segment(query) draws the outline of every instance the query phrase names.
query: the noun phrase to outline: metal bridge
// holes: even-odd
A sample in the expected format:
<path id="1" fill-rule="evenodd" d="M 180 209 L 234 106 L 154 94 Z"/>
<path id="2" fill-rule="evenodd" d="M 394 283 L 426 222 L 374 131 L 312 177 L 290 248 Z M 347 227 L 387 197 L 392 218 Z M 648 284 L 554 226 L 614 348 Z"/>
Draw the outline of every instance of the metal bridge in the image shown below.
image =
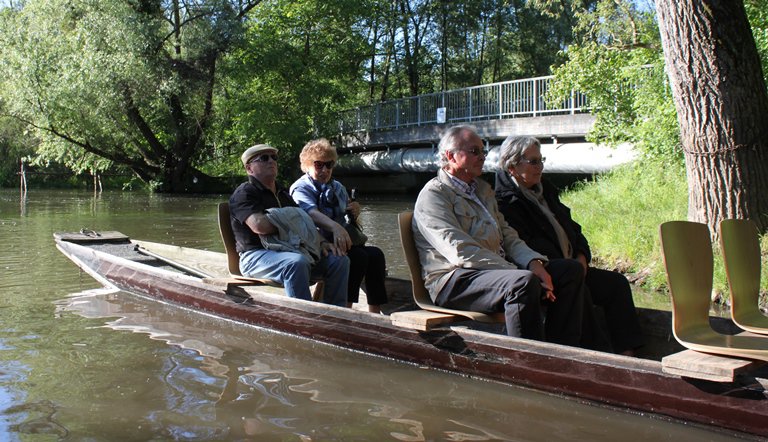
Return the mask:
<path id="1" fill-rule="evenodd" d="M 531 117 L 538 117 L 550 115 L 571 115 L 590 111 L 586 95 L 573 91 L 569 98 L 556 105 L 547 104 L 546 97 L 553 76 L 538 77 L 495 83 L 393 100 L 348 110 L 341 113 L 339 120 L 339 130 L 343 134 L 365 131 L 374 131 L 398 129 L 435 124 L 452 124 L 500 119 Z"/>
<path id="2" fill-rule="evenodd" d="M 502 82 L 399 99 L 346 110 L 338 118 L 337 146 L 340 156 L 335 175 L 343 178 L 344 183 L 363 187 L 372 186 L 380 190 L 385 186 L 392 186 L 393 190 L 405 188 L 419 189 L 426 177 L 434 176 L 438 169 L 435 154 L 438 141 L 445 129 L 456 124 L 470 124 L 477 128 L 489 151 L 485 166 L 487 173 L 497 169 L 498 147 L 508 135 L 524 135 L 538 137 L 542 143 L 542 154 L 547 157 L 545 173 L 577 174 L 592 174 L 604 172 L 634 159 L 636 155 L 631 146 L 625 145 L 613 148 L 585 142 L 585 137 L 596 119 L 590 112 L 588 97 L 573 90 L 568 99 L 556 104 L 548 103 L 546 98 L 553 76 L 532 78 Z"/>

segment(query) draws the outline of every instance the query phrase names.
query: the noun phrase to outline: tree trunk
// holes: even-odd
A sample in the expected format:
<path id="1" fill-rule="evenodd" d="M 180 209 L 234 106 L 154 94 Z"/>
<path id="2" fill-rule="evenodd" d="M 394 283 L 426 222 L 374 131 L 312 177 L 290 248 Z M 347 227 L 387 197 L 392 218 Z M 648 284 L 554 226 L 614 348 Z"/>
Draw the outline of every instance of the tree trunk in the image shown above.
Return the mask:
<path id="1" fill-rule="evenodd" d="M 768 96 L 756 47 L 742 1 L 701 0 L 697 1 L 657 0 L 656 5 L 665 58 L 681 131 L 681 140 L 688 176 L 689 200 L 688 219 L 708 224 L 713 236 L 717 236 L 719 221 L 728 218 L 748 218 L 754 220 L 763 233 L 768 229 Z"/>

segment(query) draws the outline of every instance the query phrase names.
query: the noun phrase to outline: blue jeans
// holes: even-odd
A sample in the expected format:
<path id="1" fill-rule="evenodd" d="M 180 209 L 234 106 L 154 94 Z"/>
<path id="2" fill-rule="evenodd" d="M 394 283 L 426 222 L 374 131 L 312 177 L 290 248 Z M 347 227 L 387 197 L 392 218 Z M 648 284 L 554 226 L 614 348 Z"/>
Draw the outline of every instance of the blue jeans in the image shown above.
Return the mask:
<path id="1" fill-rule="evenodd" d="M 287 296 L 311 301 L 312 297 L 309 288 L 311 279 L 323 279 L 325 283 L 322 302 L 339 306 L 347 306 L 347 283 L 349 275 L 349 259 L 345 256 L 328 255 L 312 266 L 307 258 L 300 253 L 292 252 L 283 252 L 261 249 L 253 249 L 240 254 L 240 270 L 243 275 L 249 277 L 268 279 L 284 285 Z"/>

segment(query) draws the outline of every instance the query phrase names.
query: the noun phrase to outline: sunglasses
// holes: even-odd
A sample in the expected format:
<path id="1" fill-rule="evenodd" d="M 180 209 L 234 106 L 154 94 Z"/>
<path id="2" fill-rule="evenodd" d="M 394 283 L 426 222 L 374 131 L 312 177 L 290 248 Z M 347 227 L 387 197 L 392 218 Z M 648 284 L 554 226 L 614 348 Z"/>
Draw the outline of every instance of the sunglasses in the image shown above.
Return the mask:
<path id="1" fill-rule="evenodd" d="M 320 170 L 324 167 L 329 170 L 333 168 L 335 165 L 335 161 L 331 160 L 332 161 L 315 161 L 314 160 L 313 165 L 316 170 Z"/>
<path id="2" fill-rule="evenodd" d="M 544 157 L 541 158 L 537 158 L 531 159 L 521 158 L 521 162 L 527 163 L 528 164 L 532 166 L 537 166 L 545 164 L 546 158 Z"/>
<path id="3" fill-rule="evenodd" d="M 249 162 L 249 163 L 256 162 L 268 162 L 270 159 L 276 162 L 278 161 L 278 155 L 276 154 L 263 154 L 259 156 L 253 157 Z"/>
<path id="4" fill-rule="evenodd" d="M 473 148 L 471 149 L 460 149 L 463 151 L 467 153 L 471 154 L 475 156 L 479 156 L 481 155 L 486 157 L 487 153 L 484 149 L 480 148 Z"/>

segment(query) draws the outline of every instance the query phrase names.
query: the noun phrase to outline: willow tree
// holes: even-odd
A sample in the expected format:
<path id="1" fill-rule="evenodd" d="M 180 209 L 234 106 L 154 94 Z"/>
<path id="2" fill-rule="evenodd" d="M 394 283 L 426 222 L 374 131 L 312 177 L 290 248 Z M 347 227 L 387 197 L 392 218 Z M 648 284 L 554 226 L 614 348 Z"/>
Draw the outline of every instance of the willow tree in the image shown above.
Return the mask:
<path id="1" fill-rule="evenodd" d="M 211 153 L 209 134 L 216 123 L 217 71 L 220 61 L 238 42 L 246 16 L 261 0 L 208 0 L 200 2 L 141 0 L 130 1 L 94 0 L 75 2 L 64 0 L 28 0 L 16 8 L 5 8 L 0 16 L 0 75 L 3 79 L 1 91 L 7 113 L 33 127 L 40 141 L 39 158 L 62 162 L 77 171 L 112 164 L 126 166 L 141 179 L 163 192 L 202 191 L 211 180 L 198 169 Z"/>
<path id="2" fill-rule="evenodd" d="M 755 43 L 745 11 L 743 2 L 708 0 L 681 2 L 673 0 L 657 0 L 656 5 L 665 58 L 679 123 L 681 142 L 685 157 L 689 191 L 688 219 L 707 223 L 714 233 L 720 220 L 727 218 L 749 218 L 754 220 L 762 231 L 768 230 L 768 95 Z"/>

